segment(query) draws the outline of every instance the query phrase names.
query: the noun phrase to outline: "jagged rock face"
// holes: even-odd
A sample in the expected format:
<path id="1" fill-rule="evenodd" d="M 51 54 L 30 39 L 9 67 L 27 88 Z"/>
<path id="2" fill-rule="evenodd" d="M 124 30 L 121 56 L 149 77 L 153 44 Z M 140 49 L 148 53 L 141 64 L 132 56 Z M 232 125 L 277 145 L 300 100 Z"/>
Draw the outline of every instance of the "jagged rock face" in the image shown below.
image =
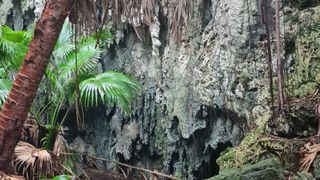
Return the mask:
<path id="1" fill-rule="evenodd" d="M 42 12 L 44 4 L 44 0 L 3 0 L 1 1 L 0 2 L 0 25 L 4 25 L 4 24 L 8 25 L 14 29 L 14 30 L 31 29 L 34 22 L 36 20 L 39 18 Z"/>
<path id="2" fill-rule="evenodd" d="M 158 3 L 159 12 L 154 25 L 150 27 L 151 33 L 151 41 L 141 42 L 136 36 L 132 27 L 122 31 L 125 37 L 120 40 L 119 44 L 107 49 L 102 62 L 104 70 L 117 70 L 126 72 L 136 77 L 142 84 L 141 93 L 133 105 L 133 113 L 129 116 L 124 116 L 115 110 L 97 110 L 86 117 L 86 129 L 83 137 L 86 143 L 91 144 L 95 149 L 97 155 L 111 159 L 118 159 L 151 169 L 155 169 L 187 179 L 201 179 L 209 177 L 217 173 L 219 169 L 215 161 L 221 151 L 228 146 L 236 145 L 247 130 L 254 126 L 254 120 L 268 112 L 268 91 L 267 68 L 264 42 L 259 41 L 264 34 L 264 26 L 262 22 L 261 1 L 233 0 L 224 1 L 220 0 L 199 0 L 194 2 L 194 8 L 188 31 L 180 48 L 169 42 L 168 17 L 172 16 L 172 10 L 165 6 L 168 2 L 164 0 Z"/>
<path id="3" fill-rule="evenodd" d="M 177 47 L 169 39 L 169 20 L 173 13 L 173 7 L 168 6 L 168 0 L 157 1 L 156 16 L 153 24 L 149 27 L 150 35 L 149 40 L 142 42 L 138 39 L 133 28 L 117 31 L 119 43 L 107 49 L 101 62 L 104 70 L 119 70 L 135 76 L 142 83 L 142 90 L 133 105 L 132 113 L 128 116 L 123 115 L 115 109 L 107 110 L 102 108 L 93 110 L 87 114 L 85 132 L 73 144 L 74 148 L 81 147 L 81 152 L 110 159 L 117 159 L 150 169 L 154 169 L 186 179 L 201 179 L 210 177 L 218 173 L 219 168 L 215 161 L 222 150 L 229 146 L 237 145 L 245 133 L 256 124 L 255 120 L 269 112 L 268 107 L 268 97 L 267 62 L 263 40 L 264 32 L 264 26 L 262 22 L 261 0 L 256 1 L 240 0 L 198 0 L 193 2 L 193 11 L 188 30 L 184 35 L 182 45 Z M 3 0 L 0 6 L 1 23 L 10 25 L 16 29 L 28 28 L 36 18 L 40 16 L 43 8 L 43 0 Z"/>

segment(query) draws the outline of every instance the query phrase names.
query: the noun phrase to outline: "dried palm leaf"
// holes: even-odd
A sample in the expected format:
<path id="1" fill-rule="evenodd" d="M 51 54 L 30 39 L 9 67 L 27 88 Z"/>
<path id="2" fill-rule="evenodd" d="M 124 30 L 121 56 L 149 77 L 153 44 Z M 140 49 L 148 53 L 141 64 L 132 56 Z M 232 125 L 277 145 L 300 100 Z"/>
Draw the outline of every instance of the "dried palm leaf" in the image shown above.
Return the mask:
<path id="1" fill-rule="evenodd" d="M 12 175 L 12 176 L 6 174 L 2 172 L 0 172 L 0 179 L 3 180 L 25 180 L 25 178 L 21 176 L 16 176 Z"/>
<path id="2" fill-rule="evenodd" d="M 305 171 L 303 172 L 308 172 L 310 168 L 311 165 L 315 159 L 317 155 L 320 151 L 320 144 L 316 144 L 312 145 L 309 141 L 308 143 L 304 145 L 304 147 L 300 150 L 300 154 L 301 154 L 303 158 L 300 161 L 300 170 Z"/>
<path id="3" fill-rule="evenodd" d="M 116 29 L 124 27 L 128 22 L 131 23 L 139 39 L 145 39 L 144 36 L 145 25 L 150 26 L 154 20 L 156 5 L 156 0 L 141 0 L 137 1 L 127 0 L 83 0 L 79 1 L 76 1 L 70 11 L 69 20 L 74 24 L 79 25 L 79 32 L 82 34 L 100 33 L 103 27 L 110 19 Z M 170 38 L 179 44 L 184 39 L 183 37 L 186 33 L 187 28 L 192 6 L 192 0 L 170 0 L 170 8 L 172 8 L 173 12 L 169 20 L 170 32 Z"/>
<path id="4" fill-rule="evenodd" d="M 62 135 L 62 134 L 59 133 L 56 137 L 54 145 L 53 152 L 55 155 L 61 159 L 66 159 L 65 155 L 68 150 L 66 149 L 68 149 L 68 145 L 66 140 L 65 139 Z"/>
<path id="5" fill-rule="evenodd" d="M 108 20 L 112 20 L 112 22 L 115 28 L 122 28 L 126 23 L 130 22 L 134 28 L 139 38 L 141 38 L 142 32 L 142 26 L 145 25 L 149 26 L 153 21 L 155 13 L 155 0 L 141 0 L 137 1 L 127 0 L 85 0 L 81 1 L 76 1 L 73 6 L 70 12 L 69 19 L 71 23 L 79 25 L 81 34 L 88 34 L 95 33 L 99 34 L 104 26 Z M 107 16 L 110 14 L 110 17 Z"/>
<path id="6" fill-rule="evenodd" d="M 22 173 L 25 178 L 30 179 L 39 179 L 40 177 L 41 176 L 50 177 L 58 174 L 61 173 L 61 166 L 59 161 L 56 156 L 52 153 L 48 152 L 47 150 L 39 149 L 35 148 L 34 146 L 30 144 L 25 142 L 19 141 L 15 149 L 14 156 L 15 154 L 14 162 L 14 166 L 16 169 L 16 171 Z"/>
<path id="7" fill-rule="evenodd" d="M 186 34 L 186 30 L 188 26 L 188 24 L 190 12 L 191 3 L 190 0 L 173 0 L 169 3 L 171 3 L 170 7 L 173 8 L 173 12 L 170 23 L 170 38 L 176 42 L 178 44 L 180 44 L 182 40 L 182 36 Z"/>
<path id="8" fill-rule="evenodd" d="M 22 133 L 21 138 L 24 141 L 31 141 L 33 145 L 38 146 L 39 127 L 39 126 L 35 118 L 29 113 L 27 119 L 24 124 Z"/>

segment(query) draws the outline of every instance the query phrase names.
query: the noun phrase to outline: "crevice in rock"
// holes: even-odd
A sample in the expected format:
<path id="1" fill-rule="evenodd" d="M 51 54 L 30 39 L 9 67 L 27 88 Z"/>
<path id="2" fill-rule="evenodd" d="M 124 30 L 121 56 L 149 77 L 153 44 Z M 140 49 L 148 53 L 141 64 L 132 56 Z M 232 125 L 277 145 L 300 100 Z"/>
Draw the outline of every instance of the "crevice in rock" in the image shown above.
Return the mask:
<path id="1" fill-rule="evenodd" d="M 159 53 L 161 57 L 162 57 L 164 53 L 164 50 L 167 44 L 168 38 L 168 30 L 167 26 L 168 22 L 167 17 L 165 16 L 162 8 L 160 8 L 160 13 L 159 11 L 158 19 L 160 23 L 160 26 L 159 39 L 161 43 L 161 46 L 159 48 Z M 163 58 L 160 58 L 160 59 L 161 60 Z"/>
<path id="2" fill-rule="evenodd" d="M 216 161 L 219 157 L 221 152 L 222 152 L 228 148 L 228 147 L 232 147 L 232 145 L 230 141 L 229 142 L 223 143 L 218 143 L 217 147 L 214 151 L 212 148 L 210 148 L 208 153 L 209 155 L 208 160 L 202 160 L 201 164 L 198 169 L 198 170 L 193 171 L 193 175 L 199 179 L 205 179 L 213 176 L 219 174 L 219 170 L 220 170 L 219 166 Z"/>
<path id="3" fill-rule="evenodd" d="M 201 26 L 202 28 L 201 32 L 202 31 L 207 27 L 208 23 L 209 24 L 213 17 L 212 10 L 212 4 L 211 0 L 203 0 L 202 7 L 201 5 L 200 10 L 202 22 Z"/>
<path id="4" fill-rule="evenodd" d="M 170 174 L 174 174 L 175 170 L 174 166 L 175 162 L 179 161 L 180 157 L 179 158 L 179 153 L 177 152 L 173 152 L 171 156 L 171 161 L 170 161 L 168 169 Z"/>

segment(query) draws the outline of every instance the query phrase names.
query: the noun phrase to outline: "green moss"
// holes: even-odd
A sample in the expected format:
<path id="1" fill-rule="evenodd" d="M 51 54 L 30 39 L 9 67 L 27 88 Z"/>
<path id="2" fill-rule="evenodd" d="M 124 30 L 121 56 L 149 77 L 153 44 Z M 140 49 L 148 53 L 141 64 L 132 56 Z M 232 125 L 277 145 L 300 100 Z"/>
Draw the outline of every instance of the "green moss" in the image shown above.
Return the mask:
<path id="1" fill-rule="evenodd" d="M 212 178 L 209 180 L 238 180 L 242 179 L 249 180 L 267 180 L 284 179 L 283 172 L 284 171 L 280 163 L 277 159 L 269 158 L 270 159 L 263 160 L 257 163 L 253 164 L 248 164 L 240 168 L 228 169 L 222 171 L 219 175 Z"/>
<path id="2" fill-rule="evenodd" d="M 296 36 L 295 43 L 290 43 L 295 45 L 295 49 L 294 64 L 288 75 L 287 89 L 287 93 L 292 97 L 303 97 L 312 93 L 317 89 L 320 83 L 320 19 L 320 7 L 316 7 L 307 11 L 303 11 L 300 16 L 297 24 L 299 24 L 296 35 L 288 35 L 291 36 Z"/>
<path id="3" fill-rule="evenodd" d="M 221 154 L 221 156 L 217 159 L 217 163 L 219 164 L 220 169 L 237 168 L 241 167 L 245 164 L 250 163 L 254 163 L 260 160 L 260 159 L 259 155 L 264 153 L 264 151 L 258 142 L 260 137 L 261 135 L 262 137 L 262 126 L 249 133 L 246 136 L 242 141 L 239 146 L 233 148 L 229 148 Z"/>
<path id="4" fill-rule="evenodd" d="M 237 88 L 238 84 L 242 84 L 245 89 L 249 88 L 248 87 L 248 83 L 253 79 L 248 72 L 243 72 L 238 76 L 237 76 L 231 86 L 231 91 L 234 92 L 235 92 L 236 88 Z"/>
<path id="5" fill-rule="evenodd" d="M 238 146 L 230 148 L 223 152 L 217 160 L 218 165 L 219 163 L 220 170 L 223 170 L 233 168 L 240 168 L 247 164 L 253 164 L 261 161 L 270 157 L 277 158 L 284 154 L 291 154 L 291 148 L 290 150 L 291 144 L 287 140 L 278 137 L 276 138 L 265 133 L 264 128 L 265 130 L 266 120 L 269 118 L 267 117 L 261 117 L 261 125 L 257 128 L 252 131 L 253 132 L 248 133 Z"/>
<path id="6" fill-rule="evenodd" d="M 289 3 L 300 9 L 304 9 L 309 7 L 313 7 L 314 6 L 319 5 L 319 1 L 317 0 L 286 0 L 285 2 L 286 4 Z"/>

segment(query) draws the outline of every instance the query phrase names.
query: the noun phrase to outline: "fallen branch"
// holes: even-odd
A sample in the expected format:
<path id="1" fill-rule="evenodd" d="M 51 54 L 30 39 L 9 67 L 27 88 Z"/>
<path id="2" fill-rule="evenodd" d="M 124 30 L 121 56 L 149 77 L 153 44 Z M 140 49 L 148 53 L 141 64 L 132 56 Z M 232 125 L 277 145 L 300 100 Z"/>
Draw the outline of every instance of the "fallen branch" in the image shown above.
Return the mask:
<path id="1" fill-rule="evenodd" d="M 164 174 L 156 171 L 152 171 L 144 168 L 137 167 L 123 163 L 117 161 L 105 159 L 103 158 L 92 156 L 82 153 L 77 152 L 80 154 L 90 158 L 103 161 L 108 162 L 114 163 L 119 165 L 134 169 L 141 171 L 142 171 L 155 175 L 167 178 L 174 180 L 181 180 L 181 179 L 176 177 Z"/>

